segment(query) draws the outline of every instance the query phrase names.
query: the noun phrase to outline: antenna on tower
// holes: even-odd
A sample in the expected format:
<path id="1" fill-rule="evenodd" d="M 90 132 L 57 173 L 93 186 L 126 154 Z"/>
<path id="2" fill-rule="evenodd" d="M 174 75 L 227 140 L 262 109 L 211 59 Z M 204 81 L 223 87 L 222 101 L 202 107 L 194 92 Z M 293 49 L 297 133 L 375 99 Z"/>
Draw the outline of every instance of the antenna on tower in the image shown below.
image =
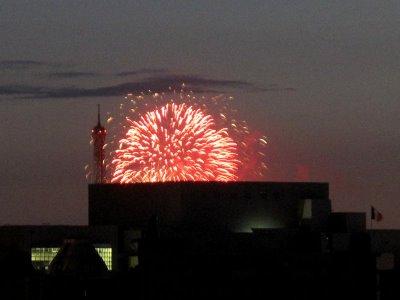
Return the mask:
<path id="1" fill-rule="evenodd" d="M 100 104 L 97 104 L 98 110 L 98 125 L 100 125 Z"/>
<path id="2" fill-rule="evenodd" d="M 99 183 L 97 184 L 105 183 L 105 171 L 104 158 L 105 160 L 104 148 L 106 136 L 106 129 L 101 125 L 100 118 L 100 104 L 97 105 L 98 115 L 98 121 L 97 125 L 93 128 L 92 132 L 93 144 L 93 157 L 94 179 L 94 183 Z"/>

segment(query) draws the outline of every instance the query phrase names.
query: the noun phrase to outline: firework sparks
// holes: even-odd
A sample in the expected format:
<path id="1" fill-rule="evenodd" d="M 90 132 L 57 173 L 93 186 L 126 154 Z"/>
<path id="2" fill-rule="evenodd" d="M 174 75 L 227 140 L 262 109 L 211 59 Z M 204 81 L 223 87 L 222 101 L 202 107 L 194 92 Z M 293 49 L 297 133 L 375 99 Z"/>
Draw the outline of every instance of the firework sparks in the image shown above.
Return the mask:
<path id="1" fill-rule="evenodd" d="M 240 163 L 237 152 L 238 146 L 229 135 L 226 127 L 217 131 L 215 122 L 211 115 L 206 114 L 202 109 L 185 104 L 168 103 L 160 108 L 146 113 L 137 122 L 127 117 L 128 129 L 125 138 L 119 141 L 119 149 L 115 151 L 115 155 L 112 163 L 114 171 L 111 181 L 120 183 L 172 181 L 232 181 L 237 180 L 237 173 Z"/>
<path id="2" fill-rule="evenodd" d="M 214 95 L 196 94 L 183 88 L 177 91 L 171 88 L 169 93 L 144 92 L 139 94 L 127 94 L 120 105 L 117 113 L 107 112 L 107 124 L 109 128 L 109 137 L 108 144 L 104 146 L 105 150 L 105 157 L 104 161 L 106 177 L 106 182 L 123 183 L 160 181 L 209 180 L 218 181 L 247 180 L 256 181 L 266 178 L 266 174 L 269 158 L 266 154 L 266 147 L 269 142 L 268 138 L 258 131 L 251 128 L 245 120 L 241 119 L 239 111 L 235 107 L 235 102 L 233 97 L 224 94 Z M 88 179 L 93 177 L 93 169 L 89 167 L 86 171 Z M 211 141 L 211 136 L 217 138 Z"/>

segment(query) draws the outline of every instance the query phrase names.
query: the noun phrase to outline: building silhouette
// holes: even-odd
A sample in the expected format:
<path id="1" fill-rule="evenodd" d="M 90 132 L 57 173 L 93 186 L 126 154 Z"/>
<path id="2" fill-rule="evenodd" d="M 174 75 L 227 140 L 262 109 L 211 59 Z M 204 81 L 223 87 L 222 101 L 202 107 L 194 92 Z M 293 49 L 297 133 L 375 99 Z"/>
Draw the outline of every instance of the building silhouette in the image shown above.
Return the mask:
<path id="1" fill-rule="evenodd" d="M 89 184 L 89 226 L 5 226 L 0 229 L 0 245 L 10 244 L 8 248 L 20 254 L 18 261 L 32 261 L 30 269 L 21 267 L 22 280 L 18 281 L 24 288 L 13 289 L 34 296 L 25 299 L 79 298 L 90 299 L 123 298 L 124 293 L 135 291 L 134 296 L 139 299 L 201 299 L 213 297 L 278 297 L 282 299 L 320 299 L 355 298 L 374 299 L 377 291 L 375 259 L 376 254 L 374 249 L 377 239 L 365 230 L 365 213 L 332 213 L 329 197 L 329 185 L 325 183 L 290 183 L 262 182 L 208 183 L 151 183 L 124 185 L 114 184 Z M 88 256 L 87 263 L 94 270 L 100 270 L 98 262 L 101 257 L 109 271 L 105 273 L 101 271 L 85 273 L 75 264 Z M 61 253 L 70 241 L 86 247 L 75 247 L 69 256 Z M 385 275 L 380 282 L 389 286 L 391 275 Z M 68 265 L 75 272 L 61 272 Z"/>

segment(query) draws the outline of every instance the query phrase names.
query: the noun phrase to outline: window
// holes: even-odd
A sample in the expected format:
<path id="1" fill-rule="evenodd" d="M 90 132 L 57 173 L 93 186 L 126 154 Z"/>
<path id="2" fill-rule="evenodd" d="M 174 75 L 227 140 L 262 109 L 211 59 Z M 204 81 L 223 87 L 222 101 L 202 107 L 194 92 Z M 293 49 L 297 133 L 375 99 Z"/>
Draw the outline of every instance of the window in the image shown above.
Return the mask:
<path id="1" fill-rule="evenodd" d="M 305 219 L 311 219 L 312 217 L 312 199 L 304 199 L 303 205 L 302 218 Z"/>
<path id="2" fill-rule="evenodd" d="M 49 247 L 44 247 L 40 248 L 31 248 L 31 261 L 35 269 L 40 270 L 47 270 L 50 264 L 58 252 L 60 248 L 56 247 L 51 248 Z M 105 263 L 108 270 L 112 270 L 112 248 L 108 247 L 95 247 L 96 250 Z"/>
<path id="3" fill-rule="evenodd" d="M 98 253 L 101 257 L 105 263 L 109 271 L 112 270 L 112 248 L 108 247 L 97 247 L 95 248 Z"/>
<path id="4" fill-rule="evenodd" d="M 55 247 L 53 248 L 31 248 L 31 260 L 33 265 L 35 269 L 40 270 L 47 270 L 51 262 L 58 252 L 60 248 L 59 247 Z"/>
<path id="5" fill-rule="evenodd" d="M 138 260 L 138 256 L 129 256 L 128 265 L 129 268 L 136 268 L 134 267 L 138 266 L 139 262 Z"/>

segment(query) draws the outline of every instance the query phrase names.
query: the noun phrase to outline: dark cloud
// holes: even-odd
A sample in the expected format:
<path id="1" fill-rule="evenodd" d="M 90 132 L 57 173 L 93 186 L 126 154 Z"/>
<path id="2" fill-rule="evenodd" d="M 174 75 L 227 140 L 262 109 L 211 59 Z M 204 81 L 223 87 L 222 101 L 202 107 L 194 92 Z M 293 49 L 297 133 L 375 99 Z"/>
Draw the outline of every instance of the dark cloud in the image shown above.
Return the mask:
<path id="1" fill-rule="evenodd" d="M 167 73 L 168 71 L 167 69 L 159 68 L 144 68 L 140 69 L 121 72 L 116 74 L 116 76 L 122 77 L 133 76 L 141 75 L 156 74 Z"/>
<path id="2" fill-rule="evenodd" d="M 49 78 L 54 79 L 70 79 L 79 78 L 96 77 L 101 75 L 102 74 L 91 72 L 71 71 L 67 72 L 57 72 L 49 73 L 48 76 Z"/>
<path id="3" fill-rule="evenodd" d="M 276 91 L 296 91 L 296 89 L 291 87 L 283 87 L 277 84 L 270 84 L 265 87 L 261 87 L 257 89 L 261 92 Z"/>
<path id="4" fill-rule="evenodd" d="M 194 92 L 202 93 L 211 92 L 224 92 L 232 89 L 250 92 L 261 92 L 272 91 L 293 90 L 289 88 L 280 88 L 274 85 L 267 88 L 260 88 L 255 86 L 251 83 L 245 81 L 235 80 L 221 80 L 192 75 L 166 75 L 164 76 L 158 76 L 150 77 L 140 80 L 102 87 L 90 88 L 69 87 L 65 88 L 49 88 L 26 86 L 17 85 L 13 86 L 0 86 L 0 94 L 11 95 L 20 95 L 31 98 L 70 98 L 93 97 L 101 97 L 120 96 L 129 93 L 137 93 L 153 91 L 154 92 L 167 92 L 171 90 L 180 90 L 185 83 L 185 88 Z"/>
<path id="5" fill-rule="evenodd" d="M 45 88 L 37 86 L 21 85 L 3 85 L 5 86 L 0 86 L 0 95 L 28 95 L 32 96 L 37 95 L 42 95 L 44 94 L 49 90 Z"/>
<path id="6" fill-rule="evenodd" d="M 204 77 L 193 75 L 167 75 L 169 76 L 155 77 L 151 77 L 146 80 L 153 81 L 159 83 L 167 82 L 176 83 L 176 82 L 180 83 L 184 83 L 190 87 L 215 87 L 242 88 L 240 89 L 253 87 L 253 84 L 245 81 L 231 80 L 222 80 L 212 79 Z"/>
<path id="7" fill-rule="evenodd" d="M 212 79 L 205 77 L 193 75 L 166 75 L 168 76 L 154 77 L 150 77 L 146 79 L 155 83 L 161 84 L 165 82 L 170 82 L 171 86 L 175 83 L 181 84 L 183 83 L 192 90 L 196 89 L 196 88 L 201 90 L 211 88 L 224 89 L 235 89 L 250 92 L 289 91 L 293 91 L 296 89 L 289 87 L 282 87 L 276 84 L 272 84 L 266 87 L 259 87 L 247 81 L 235 80 L 224 80 Z"/>
<path id="8" fill-rule="evenodd" d="M 291 87 L 283 87 L 277 86 L 275 87 L 259 88 L 255 88 L 254 92 L 279 92 L 283 91 L 292 92 L 296 91 L 296 89 Z"/>
<path id="9" fill-rule="evenodd" d="M 13 70 L 17 69 L 18 70 L 23 69 L 27 69 L 46 65 L 47 64 L 41 61 L 29 60 L 3 60 L 1 61 L 0 62 L 0 70 Z"/>
<path id="10" fill-rule="evenodd" d="M 239 83 L 235 86 L 233 81 L 226 81 L 207 79 L 201 77 L 191 76 L 178 76 L 174 75 L 172 76 L 150 77 L 145 79 L 136 81 L 123 83 L 110 86 L 93 88 L 68 88 L 56 89 L 34 95 L 31 96 L 35 97 L 48 98 L 68 98 L 91 97 L 96 97 L 119 96 L 129 93 L 138 93 L 151 91 L 158 92 L 167 92 L 171 90 L 177 90 L 182 88 L 183 82 L 187 88 L 195 92 L 219 92 L 219 88 L 226 86 L 235 87 L 239 87 L 243 84 Z"/>

